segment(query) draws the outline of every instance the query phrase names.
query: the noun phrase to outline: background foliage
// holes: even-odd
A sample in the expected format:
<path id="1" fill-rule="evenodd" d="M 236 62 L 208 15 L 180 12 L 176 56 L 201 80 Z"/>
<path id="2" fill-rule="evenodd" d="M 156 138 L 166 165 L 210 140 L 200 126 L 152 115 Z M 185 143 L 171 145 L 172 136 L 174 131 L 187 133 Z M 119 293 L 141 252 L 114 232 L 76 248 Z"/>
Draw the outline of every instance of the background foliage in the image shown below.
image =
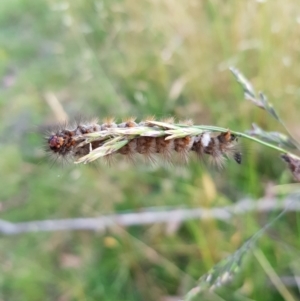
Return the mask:
<path id="1" fill-rule="evenodd" d="M 138 211 L 146 207 L 211 207 L 231 204 L 247 196 L 254 198 L 274 195 L 274 185 L 291 183 L 291 177 L 276 153 L 255 145 L 245 145 L 245 157 L 242 166 L 229 162 L 224 170 L 218 171 L 193 159 L 188 166 L 151 166 L 142 162 L 135 165 L 119 160 L 111 167 L 101 164 L 97 166 L 51 165 L 43 152 L 39 126 L 57 122 L 65 113 L 72 119 L 79 112 L 85 116 L 96 116 L 101 120 L 107 116 L 113 116 L 118 120 L 134 115 L 141 119 L 151 115 L 162 117 L 174 116 L 179 119 L 192 118 L 195 124 L 212 124 L 242 131 L 248 129 L 253 121 L 266 130 L 278 130 L 278 126 L 262 111 L 243 101 L 243 93 L 228 70 L 228 66 L 235 65 L 251 80 L 257 90 L 264 90 L 296 137 L 300 137 L 299 122 L 300 70 L 297 65 L 300 58 L 300 9 L 297 1 L 223 1 L 219 0 L 203 1 L 188 0 L 184 1 L 82 0 L 67 1 L 41 0 L 2 0 L 0 4 L 0 69 L 1 75 L 0 122 L 0 201 L 1 219 L 13 222 L 76 217 L 90 217 L 127 211 Z M 173 226 L 162 224 L 121 228 L 105 232 L 73 231 L 0 236 L 0 300 L 87 300 L 176 300 L 194 286 L 197 279 L 223 258 L 237 250 L 242 243 L 275 216 L 276 212 L 269 214 L 249 214 L 235 217 L 230 223 L 196 220 Z M 297 280 L 300 272 L 299 260 L 299 217 L 294 213 L 288 213 L 257 244 L 278 277 Z M 236 282 L 215 295 L 206 295 L 207 300 L 288 300 L 269 282 L 269 269 L 262 265 L 251 255 Z M 294 281 L 284 284 L 295 300 L 300 300 L 299 292 Z M 55 111 L 50 105 L 53 98 L 58 100 L 64 111 Z"/>

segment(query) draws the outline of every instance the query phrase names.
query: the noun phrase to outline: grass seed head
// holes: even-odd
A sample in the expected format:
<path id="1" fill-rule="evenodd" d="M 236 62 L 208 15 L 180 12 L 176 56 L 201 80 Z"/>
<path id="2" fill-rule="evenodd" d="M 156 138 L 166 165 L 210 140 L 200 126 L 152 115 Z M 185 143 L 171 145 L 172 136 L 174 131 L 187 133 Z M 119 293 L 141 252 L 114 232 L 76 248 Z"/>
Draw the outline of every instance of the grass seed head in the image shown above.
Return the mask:
<path id="1" fill-rule="evenodd" d="M 48 134 L 47 139 L 47 150 L 55 155 L 74 158 L 76 163 L 88 163 L 96 160 L 102 157 L 113 156 L 117 153 L 127 157 L 132 161 L 137 155 L 141 155 L 149 161 L 154 162 L 156 156 L 160 156 L 168 162 L 173 160 L 175 154 L 179 157 L 181 162 L 187 162 L 191 152 L 195 152 L 200 159 L 209 156 L 211 162 L 220 167 L 224 165 L 224 161 L 226 157 L 234 159 L 237 163 L 241 163 L 241 153 L 236 151 L 236 147 L 237 138 L 230 131 L 226 131 L 216 134 L 209 130 L 203 130 L 195 126 L 190 122 L 183 124 L 174 124 L 174 120 L 169 118 L 162 121 L 149 120 L 136 123 L 133 117 L 119 124 L 115 123 L 111 117 L 102 124 L 90 122 L 83 122 L 77 123 L 71 126 L 67 125 L 57 127 Z"/>

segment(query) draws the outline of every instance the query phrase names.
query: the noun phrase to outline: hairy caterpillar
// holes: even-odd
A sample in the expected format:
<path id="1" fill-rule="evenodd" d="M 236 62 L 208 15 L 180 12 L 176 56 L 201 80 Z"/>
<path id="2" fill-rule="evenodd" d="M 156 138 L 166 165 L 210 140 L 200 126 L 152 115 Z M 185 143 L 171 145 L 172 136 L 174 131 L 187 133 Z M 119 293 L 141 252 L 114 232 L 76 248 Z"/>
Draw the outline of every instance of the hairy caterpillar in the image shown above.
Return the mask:
<path id="1" fill-rule="evenodd" d="M 187 133 L 173 125 L 172 121 L 158 122 L 151 120 L 136 123 L 133 118 L 118 124 L 113 121 L 108 119 L 103 124 L 99 124 L 95 121 L 87 123 L 79 122 L 73 125 L 60 125 L 49 130 L 46 139 L 46 150 L 53 154 L 57 155 L 64 158 L 74 158 L 77 163 L 89 163 L 101 157 L 107 157 L 117 153 L 131 158 L 137 154 L 139 154 L 151 160 L 154 156 L 159 155 L 168 161 L 172 159 L 174 153 L 177 153 L 184 161 L 188 161 L 188 156 L 190 152 L 195 152 L 201 158 L 208 155 L 217 166 L 222 166 L 225 158 L 233 158 L 239 165 L 242 160 L 242 155 L 237 146 L 237 136 L 231 133 L 230 131 L 217 133 L 209 131 L 203 131 L 196 135 Z M 173 136 L 174 130 L 177 134 Z"/>

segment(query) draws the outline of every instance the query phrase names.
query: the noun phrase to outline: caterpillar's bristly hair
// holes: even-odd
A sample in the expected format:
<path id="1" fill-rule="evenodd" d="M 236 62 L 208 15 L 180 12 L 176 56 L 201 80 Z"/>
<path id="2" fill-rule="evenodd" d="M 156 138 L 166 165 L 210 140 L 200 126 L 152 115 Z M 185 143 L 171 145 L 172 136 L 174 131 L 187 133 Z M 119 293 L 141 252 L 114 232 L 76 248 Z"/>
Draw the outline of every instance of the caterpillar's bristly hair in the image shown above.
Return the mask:
<path id="1" fill-rule="evenodd" d="M 162 157 L 166 162 L 170 162 L 172 158 L 172 152 L 174 148 L 174 141 L 172 140 L 166 140 L 165 137 L 157 137 L 156 140 L 156 152 L 157 154 L 162 156 Z"/>
<path id="2" fill-rule="evenodd" d="M 219 167 L 222 167 L 226 158 L 231 158 L 240 164 L 242 160 L 242 154 L 236 146 L 237 137 L 229 131 L 219 133 L 215 133 L 210 131 L 196 130 L 192 127 L 192 122 L 190 121 L 176 125 L 172 117 L 160 122 L 153 120 L 142 121 L 136 124 L 135 118 L 130 118 L 119 124 L 115 123 L 113 119 L 109 118 L 102 124 L 98 124 L 96 119 L 89 122 L 85 122 L 81 119 L 77 119 L 74 125 L 61 124 L 57 126 L 51 127 L 48 131 L 46 139 L 46 150 L 58 158 L 62 158 L 66 161 L 76 160 L 76 163 L 89 163 L 103 156 L 107 163 L 111 164 L 116 153 L 125 156 L 129 161 L 133 161 L 137 154 L 154 163 L 156 156 L 161 156 L 165 161 L 170 162 L 176 157 L 172 154 L 177 154 L 181 161 L 187 162 L 190 152 L 195 152 L 201 160 L 207 156 L 210 156 L 210 161 Z"/>
<path id="3" fill-rule="evenodd" d="M 195 137 L 187 136 L 186 137 L 177 139 L 174 139 L 174 149 L 179 155 L 180 160 L 186 163 L 187 161 L 188 163 L 188 155 L 193 145 Z"/>
<path id="4" fill-rule="evenodd" d="M 106 165 L 110 167 L 111 166 L 115 165 L 116 161 L 116 159 L 114 155 L 110 154 L 103 157 L 103 158 Z"/>
<path id="5" fill-rule="evenodd" d="M 175 120 L 174 121 L 174 117 L 168 117 L 161 120 L 161 121 L 165 123 L 172 124 L 174 124 Z M 150 121 L 155 121 L 153 119 Z"/>

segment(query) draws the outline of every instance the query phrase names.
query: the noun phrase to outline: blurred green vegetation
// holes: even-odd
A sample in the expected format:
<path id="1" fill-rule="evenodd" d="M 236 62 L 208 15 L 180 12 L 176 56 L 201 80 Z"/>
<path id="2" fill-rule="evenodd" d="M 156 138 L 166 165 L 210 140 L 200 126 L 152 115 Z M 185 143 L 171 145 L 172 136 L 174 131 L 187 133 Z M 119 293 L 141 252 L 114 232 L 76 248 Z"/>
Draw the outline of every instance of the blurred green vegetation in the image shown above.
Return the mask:
<path id="1" fill-rule="evenodd" d="M 101 120 L 109 115 L 119 120 L 133 115 L 141 119 L 154 114 L 157 118 L 174 116 L 178 119 L 192 119 L 195 124 L 212 124 L 241 131 L 249 129 L 253 121 L 267 130 L 280 130 L 277 124 L 262 111 L 243 101 L 242 91 L 228 70 L 231 65 L 238 67 L 251 81 L 257 90 L 263 90 L 278 110 L 292 132 L 300 137 L 299 122 L 300 68 L 296 65 L 300 58 L 300 7 L 297 1 L 254 1 L 188 0 L 184 1 L 82 0 L 67 1 L 41 0 L 2 0 L 0 4 L 0 119 L 0 179 L 0 207 L 1 219 L 13 222 L 80 217 L 91 217 L 127 211 L 138 211 L 146 207 L 209 207 L 229 205 L 247 196 L 258 198 L 265 195 L 269 186 L 291 182 L 290 175 L 276 153 L 254 144 L 245 145 L 244 163 L 240 166 L 230 161 L 224 170 L 218 171 L 193 159 L 188 166 L 151 166 L 147 163 L 131 164 L 120 159 L 111 167 L 101 164 L 96 166 L 52 165 L 42 150 L 43 144 L 39 130 L 40 126 L 57 122 L 61 115 L 49 106 L 49 97 L 54 96 L 71 119 L 80 113 L 86 116 L 95 116 Z M 105 232 L 73 231 L 0 236 L 0 300 L 24 301 L 51 300 L 63 301 L 80 300 L 134 301 L 139 300 L 177 300 L 196 284 L 194 280 L 204 274 L 216 263 L 233 252 L 248 238 L 276 215 L 275 211 L 269 214 L 250 213 L 235 217 L 230 223 L 196 220 L 183 223 L 172 232 L 163 224 L 122 228 Z M 299 216 L 290 212 L 274 225 L 270 234 L 263 237 L 258 245 L 278 276 L 299 276 Z M 251 255 L 237 284 L 219 293 L 221 297 L 207 296 L 207 300 L 286 300 L 270 282 L 267 271 Z M 287 286 L 295 301 L 300 299 L 296 285 Z"/>

